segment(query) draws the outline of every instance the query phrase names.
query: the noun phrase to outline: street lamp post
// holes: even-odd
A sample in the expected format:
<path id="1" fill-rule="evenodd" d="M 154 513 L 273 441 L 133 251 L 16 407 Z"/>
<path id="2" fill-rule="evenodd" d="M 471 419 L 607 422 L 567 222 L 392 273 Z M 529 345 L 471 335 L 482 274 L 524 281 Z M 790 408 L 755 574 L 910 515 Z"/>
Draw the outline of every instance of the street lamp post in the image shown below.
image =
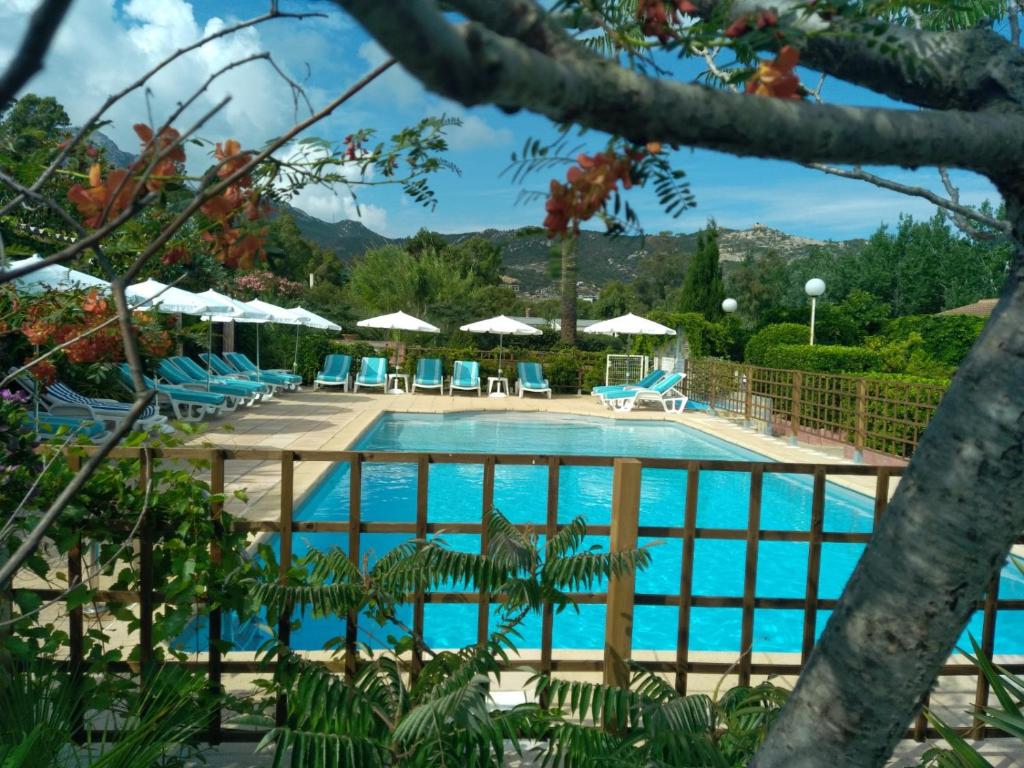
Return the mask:
<path id="1" fill-rule="evenodd" d="M 805 292 L 811 299 L 810 336 L 810 345 L 814 346 L 815 334 L 815 325 L 816 303 L 817 297 L 823 295 L 826 289 L 826 284 L 821 278 L 811 278 L 805 285 Z"/>

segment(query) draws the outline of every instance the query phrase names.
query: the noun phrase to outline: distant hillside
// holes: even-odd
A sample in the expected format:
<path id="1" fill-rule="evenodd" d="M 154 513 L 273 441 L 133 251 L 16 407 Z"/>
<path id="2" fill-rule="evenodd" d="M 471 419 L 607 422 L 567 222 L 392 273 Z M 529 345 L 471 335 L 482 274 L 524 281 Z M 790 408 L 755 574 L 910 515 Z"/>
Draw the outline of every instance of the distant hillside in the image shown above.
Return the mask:
<path id="1" fill-rule="evenodd" d="M 644 237 L 632 236 L 610 237 L 598 231 L 581 231 L 578 241 L 578 272 L 581 294 L 595 293 L 610 280 L 629 282 L 635 279 L 641 264 L 668 254 L 692 254 L 696 248 L 697 233 L 683 234 L 659 233 Z M 535 296 L 553 296 L 557 294 L 557 284 L 549 275 L 550 251 L 552 246 L 538 226 L 513 230 L 486 229 L 482 231 L 442 235 L 454 244 L 478 235 L 502 247 L 503 272 L 519 280 L 521 292 Z M 861 246 L 865 240 L 823 241 L 796 236 L 755 223 L 749 230 L 720 230 L 720 257 L 725 269 L 740 261 L 750 252 L 755 258 L 774 250 L 788 260 L 806 255 L 816 248 L 825 247 L 836 254 Z M 358 221 L 346 220 L 332 223 L 321 220 L 287 204 L 279 207 L 293 216 L 301 232 L 311 240 L 332 251 L 344 262 L 350 262 L 370 249 L 391 243 L 400 244 L 405 238 L 389 238 L 374 232 Z M 136 157 L 122 150 L 102 132 L 95 132 L 89 141 L 105 150 L 108 158 L 117 166 L 129 165 Z"/>
<path id="2" fill-rule="evenodd" d="M 639 264 L 646 259 L 669 253 L 693 253 L 696 247 L 697 233 L 609 237 L 597 231 L 581 231 L 578 243 L 579 280 L 582 292 L 595 291 L 610 280 L 630 281 L 635 278 Z M 554 295 L 557 288 L 548 271 L 550 244 L 539 227 L 517 230 L 486 229 L 482 231 L 443 235 L 454 244 L 479 235 L 501 247 L 505 273 L 519 280 L 522 292 L 534 295 Z M 757 257 L 774 250 L 788 260 L 806 255 L 814 248 L 826 247 L 838 253 L 863 244 L 863 240 L 828 242 L 795 236 L 758 224 L 747 230 L 721 230 L 720 249 L 723 266 L 741 261 L 748 252 Z M 344 261 L 348 262 L 370 249 L 389 243 L 401 243 L 403 239 L 390 239 L 376 233 L 358 222 L 347 220 L 329 224 L 292 207 L 291 212 L 303 234 L 323 246 L 332 250 Z"/>

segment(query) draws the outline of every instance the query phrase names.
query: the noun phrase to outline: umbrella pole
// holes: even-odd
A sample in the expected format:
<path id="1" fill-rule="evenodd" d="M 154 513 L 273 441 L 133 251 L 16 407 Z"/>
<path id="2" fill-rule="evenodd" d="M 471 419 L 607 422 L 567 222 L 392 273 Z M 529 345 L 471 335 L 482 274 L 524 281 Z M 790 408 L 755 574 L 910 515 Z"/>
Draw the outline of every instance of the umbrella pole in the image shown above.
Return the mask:
<path id="1" fill-rule="evenodd" d="M 297 371 L 297 355 L 299 340 L 299 334 L 301 327 L 300 325 L 296 325 L 296 329 L 295 344 L 293 358 L 293 373 Z"/>
<path id="2" fill-rule="evenodd" d="M 498 371 L 498 376 L 501 377 L 503 372 L 502 371 L 503 345 L 503 334 L 499 334 L 499 348 Z"/>
<path id="3" fill-rule="evenodd" d="M 211 385 L 211 377 L 212 356 L 213 352 L 212 347 L 212 331 L 213 321 L 211 316 L 208 326 L 208 342 L 207 365 L 207 391 L 210 391 Z"/>
<path id="4" fill-rule="evenodd" d="M 39 430 L 39 389 L 43 385 L 41 380 L 32 373 L 29 378 L 34 379 L 32 390 L 33 401 L 34 407 L 35 431 L 38 436 Z M 39 352 L 39 345 L 35 345 L 34 350 L 34 357 L 38 360 Z"/>
<path id="5" fill-rule="evenodd" d="M 261 381 L 261 377 L 260 346 L 260 325 L 262 324 L 256 323 L 257 349 L 256 353 L 257 359 L 256 363 L 257 371 L 257 382 Z"/>

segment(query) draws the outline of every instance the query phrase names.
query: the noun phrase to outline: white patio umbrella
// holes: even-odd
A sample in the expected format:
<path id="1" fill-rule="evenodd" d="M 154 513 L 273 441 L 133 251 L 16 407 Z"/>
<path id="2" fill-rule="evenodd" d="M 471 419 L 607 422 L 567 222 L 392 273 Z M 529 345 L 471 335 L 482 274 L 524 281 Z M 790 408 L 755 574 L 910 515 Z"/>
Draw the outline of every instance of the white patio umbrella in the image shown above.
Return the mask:
<path id="1" fill-rule="evenodd" d="M 238 313 L 232 302 L 218 294 L 214 297 L 207 297 L 151 279 L 129 286 L 124 291 L 129 304 L 135 310 L 154 311 L 178 315 L 178 328 L 180 332 L 182 314 L 202 316 L 207 315 L 233 315 Z M 209 391 L 211 374 L 208 362 L 207 369 L 207 388 Z M 207 337 L 212 341 L 212 323 Z M 182 352 L 179 336 L 178 353 Z"/>
<path id="2" fill-rule="evenodd" d="M 231 304 L 218 300 L 204 298 L 198 294 L 166 284 L 151 278 L 146 281 L 128 286 L 125 291 L 129 303 L 134 310 L 150 311 L 154 310 L 165 313 L 195 315 L 232 315 L 236 311 Z"/>
<path id="3" fill-rule="evenodd" d="M 204 292 L 197 295 L 205 300 L 224 304 L 232 308 L 232 314 L 221 314 L 205 315 L 201 318 L 209 323 L 208 330 L 208 351 L 212 356 L 212 327 L 215 322 L 223 323 L 230 322 L 259 323 L 267 322 L 270 318 L 269 314 L 211 289 Z M 208 388 L 212 375 L 212 362 L 208 357 L 207 364 L 207 380 Z"/>
<path id="4" fill-rule="evenodd" d="M 439 328 L 431 324 L 400 311 L 359 321 L 356 326 L 367 328 L 374 328 L 392 330 L 397 332 L 406 331 L 435 333 L 439 332 Z M 398 365 L 398 351 L 396 342 L 395 360 L 396 370 Z M 390 390 L 394 395 L 402 391 L 396 387 Z"/>
<path id="5" fill-rule="evenodd" d="M 632 313 L 595 323 L 582 329 L 584 333 L 617 335 L 627 335 L 627 369 L 632 335 L 672 336 L 676 335 L 676 331 L 666 326 Z M 642 362 L 641 368 L 645 370 L 646 364 Z M 606 370 L 606 383 L 608 378 Z"/>
<path id="6" fill-rule="evenodd" d="M 263 313 L 269 316 L 264 322 L 289 325 L 301 325 L 300 321 L 286 309 L 282 307 L 257 299 L 242 303 L 244 306 Z M 262 323 L 256 325 L 257 345 L 257 358 L 256 365 L 257 369 L 261 369 L 260 356 L 260 328 Z"/>
<path id="7" fill-rule="evenodd" d="M 290 314 L 297 318 L 302 322 L 296 327 L 295 344 L 293 358 L 293 372 L 297 370 L 297 354 L 300 328 L 304 326 L 319 330 L 342 331 L 341 326 L 317 314 L 307 310 L 300 306 L 285 310 Z"/>
<path id="8" fill-rule="evenodd" d="M 624 335 L 630 336 L 635 335 L 676 335 L 676 331 L 668 327 L 631 313 L 618 317 L 598 322 L 583 329 L 586 333 Z"/>
<path id="9" fill-rule="evenodd" d="M 543 335 L 541 330 L 504 315 L 494 317 L 461 326 L 461 330 L 473 333 L 490 333 L 499 335 L 499 348 L 498 377 L 502 376 L 503 335 Z M 489 397 L 505 397 L 507 393 L 499 392 L 490 393 Z"/>
<path id="10" fill-rule="evenodd" d="M 43 267 L 17 278 L 13 282 L 16 288 L 26 294 L 39 294 L 48 290 L 67 291 L 90 288 L 96 288 L 106 292 L 110 286 L 109 282 L 80 271 L 54 264 Z M 42 258 L 37 254 L 28 258 L 10 263 L 6 271 L 11 271 L 42 262 Z"/>

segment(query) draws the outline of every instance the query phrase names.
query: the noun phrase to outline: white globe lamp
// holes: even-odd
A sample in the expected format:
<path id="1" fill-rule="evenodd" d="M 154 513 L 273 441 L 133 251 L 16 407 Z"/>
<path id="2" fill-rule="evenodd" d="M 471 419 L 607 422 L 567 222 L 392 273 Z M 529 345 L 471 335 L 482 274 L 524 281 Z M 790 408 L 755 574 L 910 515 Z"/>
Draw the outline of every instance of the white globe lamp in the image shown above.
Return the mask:
<path id="1" fill-rule="evenodd" d="M 723 311 L 727 314 L 731 314 L 735 312 L 738 308 L 738 304 L 736 300 L 732 298 L 727 298 L 722 301 L 721 307 Z"/>
<path id="2" fill-rule="evenodd" d="M 810 345 L 814 345 L 815 335 L 816 300 L 826 292 L 826 284 L 821 278 L 812 278 L 805 283 L 805 292 L 811 299 L 810 338 Z"/>

